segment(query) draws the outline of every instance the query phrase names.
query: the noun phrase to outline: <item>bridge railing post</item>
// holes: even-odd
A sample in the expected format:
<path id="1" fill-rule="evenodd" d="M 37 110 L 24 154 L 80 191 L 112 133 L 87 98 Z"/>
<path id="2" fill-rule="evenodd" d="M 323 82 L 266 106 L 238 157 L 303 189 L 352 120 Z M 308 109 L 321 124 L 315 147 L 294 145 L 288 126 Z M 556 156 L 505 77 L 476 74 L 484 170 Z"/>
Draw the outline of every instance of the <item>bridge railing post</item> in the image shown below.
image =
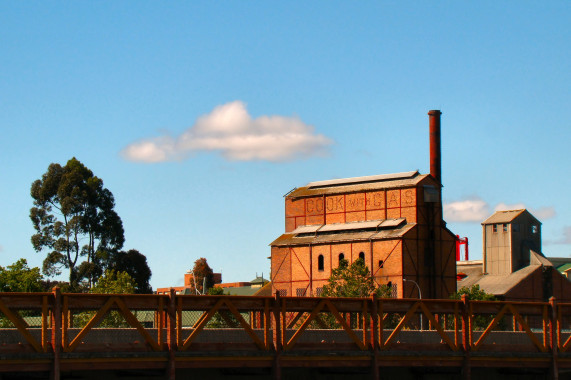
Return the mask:
<path id="1" fill-rule="evenodd" d="M 559 315 L 557 308 L 557 302 L 554 296 L 549 299 L 550 308 L 551 310 L 549 323 L 550 337 L 550 345 L 552 358 L 551 369 L 551 378 L 554 380 L 558 380 L 558 349 L 560 336 L 559 335 L 559 330 L 561 322 L 559 319 Z"/>
<path id="2" fill-rule="evenodd" d="M 469 299 L 467 295 L 463 294 L 461 298 L 462 308 L 462 347 L 464 351 L 464 358 L 462 368 L 462 378 L 465 380 L 471 380 L 471 371 L 470 354 L 472 342 L 472 337 L 471 312 L 470 308 Z"/>
<path id="3" fill-rule="evenodd" d="M 53 380 L 60 380 L 60 361 L 61 349 L 63 344 L 62 339 L 62 311 L 61 300 L 62 298 L 60 288 L 56 286 L 53 289 L 53 294 L 54 300 L 53 309 L 51 315 L 51 343 L 53 351 L 53 362 L 50 377 Z"/>
<path id="4" fill-rule="evenodd" d="M 272 369 L 272 376 L 274 380 L 281 380 L 281 365 L 280 358 L 283 345 L 282 324 L 282 318 L 281 311 L 282 307 L 280 298 L 279 291 L 276 291 L 272 310 L 273 312 L 273 342 L 275 353 Z"/>
<path id="5" fill-rule="evenodd" d="M 378 350 L 379 344 L 379 339 L 378 335 L 379 331 L 378 317 L 378 302 L 377 295 L 373 294 L 370 300 L 371 304 L 370 321 L 370 348 L 374 351 Z"/>
<path id="6" fill-rule="evenodd" d="M 170 380 L 175 380 L 176 367 L 175 358 L 175 352 L 177 348 L 177 340 L 176 331 L 177 327 L 176 308 L 175 302 L 176 294 L 175 290 L 172 287 L 169 292 L 169 300 L 167 310 L 167 343 L 169 352 L 169 356 L 167 372 L 167 378 Z"/>
<path id="7" fill-rule="evenodd" d="M 378 357 L 379 339 L 378 335 L 379 333 L 379 327 L 378 302 L 377 295 L 373 294 L 370 300 L 371 304 L 370 311 L 370 348 L 372 356 L 371 363 L 371 378 L 374 380 L 378 380 L 380 376 L 379 369 Z"/>

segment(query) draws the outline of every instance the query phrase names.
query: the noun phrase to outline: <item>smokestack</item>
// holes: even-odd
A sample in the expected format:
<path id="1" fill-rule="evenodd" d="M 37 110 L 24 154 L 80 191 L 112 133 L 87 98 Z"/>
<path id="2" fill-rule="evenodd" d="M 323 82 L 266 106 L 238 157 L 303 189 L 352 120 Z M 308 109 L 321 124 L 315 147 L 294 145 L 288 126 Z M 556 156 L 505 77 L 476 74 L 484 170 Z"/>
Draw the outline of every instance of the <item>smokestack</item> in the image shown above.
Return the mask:
<path id="1" fill-rule="evenodd" d="M 430 174 L 442 185 L 441 170 L 441 134 L 440 130 L 441 126 L 440 116 L 441 114 L 440 110 L 431 110 L 428 112 L 429 118 L 429 124 L 430 146 Z"/>

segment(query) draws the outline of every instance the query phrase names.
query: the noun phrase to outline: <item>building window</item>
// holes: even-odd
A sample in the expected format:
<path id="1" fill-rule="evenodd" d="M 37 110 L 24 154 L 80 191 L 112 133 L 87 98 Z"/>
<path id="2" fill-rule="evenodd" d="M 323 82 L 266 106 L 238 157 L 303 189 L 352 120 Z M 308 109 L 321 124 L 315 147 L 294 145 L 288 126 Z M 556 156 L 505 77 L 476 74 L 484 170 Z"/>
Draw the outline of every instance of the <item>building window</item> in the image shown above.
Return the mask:
<path id="1" fill-rule="evenodd" d="M 503 232 L 507 232 L 508 230 L 508 224 L 503 223 L 505 224 L 502 225 L 503 229 Z"/>
<path id="2" fill-rule="evenodd" d="M 318 258 L 318 270 L 320 271 L 324 271 L 324 257 L 323 255 L 319 255 Z"/>
<path id="3" fill-rule="evenodd" d="M 379 260 L 378 264 L 379 268 L 383 268 L 384 262 L 383 260 Z"/>
<path id="4" fill-rule="evenodd" d="M 363 262 L 365 261 L 365 254 L 364 252 L 360 252 L 359 255 L 359 259 L 364 261 Z"/>
<path id="5" fill-rule="evenodd" d="M 297 297 L 302 297 L 306 295 L 307 288 L 298 288 L 297 287 L 296 292 Z"/>
<path id="6" fill-rule="evenodd" d="M 323 287 L 318 287 L 315 292 L 316 296 L 319 296 L 317 297 L 321 296 L 321 295 L 323 291 Z"/>
<path id="7" fill-rule="evenodd" d="M 496 233 L 498 229 L 497 226 L 497 224 L 494 224 L 493 227 L 493 232 Z"/>
<path id="8" fill-rule="evenodd" d="M 342 262 L 345 260 L 344 255 L 343 253 L 340 253 L 338 257 L 339 261 L 339 266 L 341 266 Z"/>
<path id="9" fill-rule="evenodd" d="M 279 296 L 287 296 L 287 290 L 285 289 L 280 289 L 278 290 Z"/>
<path id="10" fill-rule="evenodd" d="M 532 225 L 531 228 L 531 232 L 534 234 L 538 233 L 538 226 L 536 225 Z"/>

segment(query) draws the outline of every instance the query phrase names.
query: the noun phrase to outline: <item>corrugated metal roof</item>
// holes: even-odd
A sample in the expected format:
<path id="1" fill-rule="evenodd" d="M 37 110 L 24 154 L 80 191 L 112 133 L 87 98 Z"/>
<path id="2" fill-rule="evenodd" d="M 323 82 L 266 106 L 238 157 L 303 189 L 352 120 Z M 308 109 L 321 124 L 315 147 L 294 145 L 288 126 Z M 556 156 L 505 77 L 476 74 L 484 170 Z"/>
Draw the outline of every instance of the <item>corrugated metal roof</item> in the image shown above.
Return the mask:
<path id="1" fill-rule="evenodd" d="M 540 268 L 542 267 L 538 265 L 530 265 L 510 274 L 506 276 L 498 275 L 484 275 L 477 283 L 480 287 L 483 290 L 487 293 L 499 296 L 503 296 L 527 277 Z"/>
<path id="2" fill-rule="evenodd" d="M 351 182 L 338 185 L 334 185 L 315 187 L 316 186 L 310 187 L 311 184 L 298 188 L 290 192 L 286 197 L 295 199 L 305 197 L 325 195 L 331 195 L 388 189 L 395 188 L 403 188 L 416 186 L 428 178 L 429 184 L 436 186 L 440 186 L 430 175 L 424 174 L 418 174 L 418 172 L 409 172 L 412 173 L 416 173 L 414 176 L 402 178 L 391 178 L 392 175 L 387 175 L 388 179 L 369 182 L 358 182 L 360 183 Z M 366 177 L 358 177 L 361 178 L 368 178 Z M 327 181 L 319 181 L 323 182 Z"/>
<path id="3" fill-rule="evenodd" d="M 550 267 L 554 265 L 542 254 L 531 250 L 530 250 L 530 264 L 535 265 L 541 265 Z"/>
<path id="4" fill-rule="evenodd" d="M 562 273 L 563 273 L 569 270 L 570 268 L 571 270 L 571 263 L 567 263 L 569 264 L 565 264 L 561 266 L 557 267 L 557 270 Z"/>
<path id="5" fill-rule="evenodd" d="M 406 218 L 394 218 L 396 219 L 362 221 L 345 223 L 338 223 L 318 225 L 302 226 L 298 227 L 290 233 L 297 235 L 299 234 L 322 233 L 326 233 L 338 231 L 346 231 L 363 230 L 392 228 L 397 227 L 406 222 Z"/>
<path id="6" fill-rule="evenodd" d="M 302 236 L 299 237 L 292 233 L 287 233 L 280 236 L 269 245 L 274 246 L 293 246 L 323 244 L 348 241 L 358 241 L 379 240 L 392 239 L 402 237 L 413 228 L 417 225 L 412 223 L 410 224 L 406 224 L 399 228 L 378 231 L 344 231 L 336 233 L 334 232 L 320 235 Z"/>
<path id="7" fill-rule="evenodd" d="M 383 220 L 383 221 L 380 226 L 382 228 L 396 227 L 406 221 L 406 218 L 395 218 L 393 219 L 389 219 Z"/>
<path id="8" fill-rule="evenodd" d="M 336 186 L 342 186 L 365 183 L 374 182 L 397 180 L 403 179 L 412 178 L 420 173 L 417 171 L 406 172 L 398 173 L 367 176 L 339 179 L 319 181 L 312 182 L 306 185 L 309 188 L 327 187 Z"/>
<path id="9" fill-rule="evenodd" d="M 498 211 L 482 222 L 482 224 L 510 223 L 514 219 L 525 211 L 525 209 L 520 209 L 517 210 Z"/>
<path id="10" fill-rule="evenodd" d="M 503 296 L 527 277 L 540 268 L 546 266 L 552 266 L 548 260 L 540 254 L 534 251 L 530 251 L 531 260 L 532 264 L 510 274 L 504 275 L 484 275 L 482 261 L 471 264 L 457 265 L 457 273 L 463 273 L 468 276 L 457 283 L 457 288 L 460 289 L 463 287 L 469 288 L 476 284 L 487 293 L 499 296 Z"/>
<path id="11" fill-rule="evenodd" d="M 318 224 L 320 225 L 315 225 L 303 226 L 297 227 L 292 233 L 296 234 L 307 233 L 313 233 L 323 226 L 322 224 Z"/>
<path id="12" fill-rule="evenodd" d="M 346 231 L 364 229 L 374 229 L 378 227 L 382 222 L 382 220 L 376 220 L 372 221 L 361 221 L 357 222 L 343 223 L 327 224 L 318 229 L 318 232 L 343 231 Z"/>

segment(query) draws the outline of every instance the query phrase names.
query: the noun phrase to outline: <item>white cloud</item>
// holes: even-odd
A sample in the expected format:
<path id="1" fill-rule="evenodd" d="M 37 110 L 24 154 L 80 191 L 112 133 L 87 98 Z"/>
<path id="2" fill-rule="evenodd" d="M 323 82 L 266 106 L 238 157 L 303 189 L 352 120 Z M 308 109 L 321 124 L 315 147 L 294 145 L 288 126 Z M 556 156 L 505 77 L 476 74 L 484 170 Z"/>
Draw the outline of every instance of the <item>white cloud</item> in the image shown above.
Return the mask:
<path id="1" fill-rule="evenodd" d="M 527 208 L 524 203 L 520 203 L 509 205 L 503 203 L 499 203 L 494 209 L 494 211 L 516 210 L 521 209 L 528 209 L 529 212 L 541 221 L 547 220 L 552 218 L 556 216 L 556 212 L 554 207 L 542 207 L 537 209 Z"/>
<path id="2" fill-rule="evenodd" d="M 494 213 L 494 212 L 499 211 L 526 209 L 541 221 L 555 217 L 556 213 L 554 207 L 543 207 L 536 209 L 527 208 L 523 203 L 510 204 L 500 203 L 495 206 L 492 212 L 490 205 L 479 197 L 475 196 L 467 199 L 444 204 L 443 211 L 445 220 L 451 222 L 481 222 Z"/>
<path id="3" fill-rule="evenodd" d="M 469 199 L 448 203 L 443 205 L 444 220 L 451 222 L 480 222 L 487 218 L 490 214 L 488 203 L 477 197 L 473 197 Z"/>
<path id="4" fill-rule="evenodd" d="M 314 133 L 314 128 L 304 123 L 297 117 L 271 116 L 263 116 L 253 119 L 249 114 L 244 103 L 240 101 L 236 101 L 215 107 L 211 112 L 198 118 L 194 125 L 177 137 L 165 136 L 146 139 L 131 144 L 122 150 L 121 155 L 128 160 L 149 163 L 180 160 L 184 159 L 193 153 L 204 151 L 219 151 L 225 159 L 232 161 L 265 161 L 280 162 L 316 156 L 325 155 L 333 141 L 324 135 Z"/>

